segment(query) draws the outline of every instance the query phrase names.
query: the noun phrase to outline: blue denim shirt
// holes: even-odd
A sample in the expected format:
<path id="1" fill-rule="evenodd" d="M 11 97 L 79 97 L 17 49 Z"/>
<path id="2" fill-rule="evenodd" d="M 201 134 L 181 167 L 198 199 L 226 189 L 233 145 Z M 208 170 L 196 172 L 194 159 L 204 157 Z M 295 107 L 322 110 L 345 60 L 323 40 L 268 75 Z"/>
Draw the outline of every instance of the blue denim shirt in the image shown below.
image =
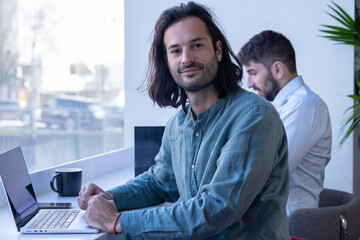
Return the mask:
<path id="1" fill-rule="evenodd" d="M 287 143 L 285 131 L 277 112 L 270 103 L 258 96 L 241 89 L 237 89 L 228 94 L 209 109 L 199 114 L 197 120 L 193 118 L 190 106 L 187 106 L 187 113 L 181 110 L 169 120 L 166 126 L 160 150 L 156 157 L 156 164 L 143 174 L 123 185 L 109 191 L 114 194 L 118 210 L 124 211 L 121 217 L 121 228 L 125 238 L 134 239 L 269 239 L 290 239 L 286 211 L 286 204 L 289 188 L 289 176 L 287 158 Z M 148 206 L 166 201 L 175 202 L 180 196 L 181 201 L 174 205 L 130 211 L 125 210 Z"/>

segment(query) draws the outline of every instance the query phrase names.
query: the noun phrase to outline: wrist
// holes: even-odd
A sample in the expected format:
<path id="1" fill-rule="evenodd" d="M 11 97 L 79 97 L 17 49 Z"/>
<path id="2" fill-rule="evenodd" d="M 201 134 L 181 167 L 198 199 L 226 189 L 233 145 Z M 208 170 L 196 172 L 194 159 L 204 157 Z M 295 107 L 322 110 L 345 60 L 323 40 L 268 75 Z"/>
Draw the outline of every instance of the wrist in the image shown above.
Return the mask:
<path id="1" fill-rule="evenodd" d="M 113 227 L 113 234 L 116 235 L 121 233 L 121 228 L 120 224 L 122 212 L 120 212 L 117 216 L 114 222 Z"/>
<path id="2" fill-rule="evenodd" d="M 106 192 L 106 193 L 110 199 L 111 200 L 115 201 L 115 197 L 111 192 L 107 191 Z"/>

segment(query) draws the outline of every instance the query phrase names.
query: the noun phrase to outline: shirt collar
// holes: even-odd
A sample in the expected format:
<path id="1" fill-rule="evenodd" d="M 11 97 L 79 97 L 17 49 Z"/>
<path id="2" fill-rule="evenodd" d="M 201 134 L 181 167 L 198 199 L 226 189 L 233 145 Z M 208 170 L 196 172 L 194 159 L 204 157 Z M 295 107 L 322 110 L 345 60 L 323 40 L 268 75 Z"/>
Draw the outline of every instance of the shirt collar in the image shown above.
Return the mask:
<path id="1" fill-rule="evenodd" d="M 202 112 L 197 116 L 197 120 L 194 119 L 192 114 L 191 105 L 189 104 L 187 105 L 188 115 L 192 120 L 194 122 L 200 120 L 205 119 L 209 116 L 211 116 L 217 113 L 219 110 L 224 108 L 224 106 L 228 100 L 230 98 L 238 92 L 236 91 L 243 91 L 243 89 L 241 88 L 236 88 L 228 93 L 225 97 L 219 98 L 217 102 L 212 106 L 208 109 Z"/>
<path id="2" fill-rule="evenodd" d="M 286 101 L 289 95 L 293 94 L 297 89 L 305 84 L 301 76 L 297 76 L 288 82 L 278 93 L 272 103 L 276 109 L 277 109 L 283 105 Z"/>

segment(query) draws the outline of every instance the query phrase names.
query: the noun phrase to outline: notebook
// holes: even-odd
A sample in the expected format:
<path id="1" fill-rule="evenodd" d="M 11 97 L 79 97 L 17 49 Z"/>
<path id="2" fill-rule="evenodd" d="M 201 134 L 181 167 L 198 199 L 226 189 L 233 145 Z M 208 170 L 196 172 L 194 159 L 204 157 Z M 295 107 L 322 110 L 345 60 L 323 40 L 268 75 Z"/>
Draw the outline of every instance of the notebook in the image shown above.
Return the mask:
<path id="1" fill-rule="evenodd" d="M 39 209 L 39 207 L 27 168 L 24 159 L 20 146 L 15 148 L 4 153 L 0 154 L 0 174 L 5 193 L 15 221 L 18 230 L 22 233 L 99 233 L 98 229 L 92 228 L 86 224 L 84 217 L 85 211 L 78 209 Z M 43 217 L 42 221 L 37 219 Z"/>

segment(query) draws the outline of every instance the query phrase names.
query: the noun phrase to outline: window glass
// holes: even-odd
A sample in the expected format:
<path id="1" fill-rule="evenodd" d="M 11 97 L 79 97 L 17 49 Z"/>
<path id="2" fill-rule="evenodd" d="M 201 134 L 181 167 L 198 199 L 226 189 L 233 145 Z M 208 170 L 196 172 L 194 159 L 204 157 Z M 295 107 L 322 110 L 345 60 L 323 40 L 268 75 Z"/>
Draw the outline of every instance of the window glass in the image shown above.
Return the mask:
<path id="1" fill-rule="evenodd" d="M 0 153 L 21 145 L 29 171 L 33 171 L 117 149 L 123 147 L 124 99 L 124 81 L 123 77 L 124 55 L 124 3 L 120 0 L 14 0 L 0 0 Z"/>

